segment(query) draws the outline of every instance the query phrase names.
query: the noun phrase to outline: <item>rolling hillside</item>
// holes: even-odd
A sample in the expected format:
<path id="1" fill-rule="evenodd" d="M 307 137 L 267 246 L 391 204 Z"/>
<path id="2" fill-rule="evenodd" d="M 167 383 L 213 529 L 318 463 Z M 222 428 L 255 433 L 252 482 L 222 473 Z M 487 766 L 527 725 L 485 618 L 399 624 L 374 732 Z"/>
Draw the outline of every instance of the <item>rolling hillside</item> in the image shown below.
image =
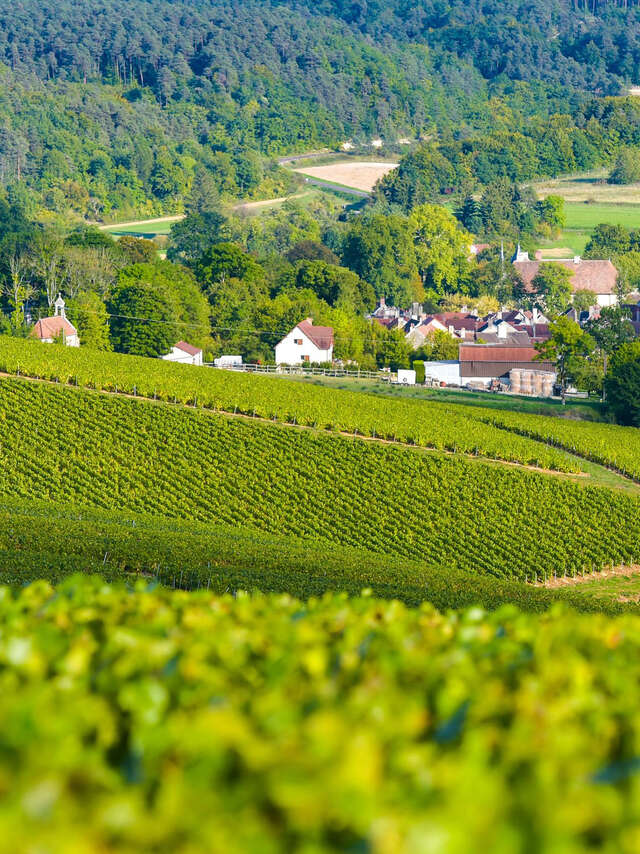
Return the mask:
<path id="1" fill-rule="evenodd" d="M 237 526 L 319 543 L 324 542 L 489 576 L 521 580 L 587 573 L 605 566 L 636 563 L 640 551 L 638 499 L 559 475 L 539 474 L 458 454 L 448 455 L 327 433 L 320 430 L 189 409 L 29 381 L 0 380 L 0 417 L 3 427 L 3 466 L 0 478 L 0 495 L 152 516 Z"/>

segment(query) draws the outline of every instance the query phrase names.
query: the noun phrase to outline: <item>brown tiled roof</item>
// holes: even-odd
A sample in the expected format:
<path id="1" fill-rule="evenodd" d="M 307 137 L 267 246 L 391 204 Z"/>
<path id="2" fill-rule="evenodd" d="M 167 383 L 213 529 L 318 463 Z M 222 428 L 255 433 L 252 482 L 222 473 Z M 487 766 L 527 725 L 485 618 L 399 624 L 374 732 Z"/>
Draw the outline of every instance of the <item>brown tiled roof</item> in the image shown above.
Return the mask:
<path id="1" fill-rule="evenodd" d="M 62 332 L 68 336 L 77 335 L 77 331 L 73 325 L 65 318 L 61 316 L 43 318 L 37 321 L 31 333 L 32 336 L 41 339 L 57 338 Z"/>
<path id="2" fill-rule="evenodd" d="M 516 261 L 512 264 L 522 279 L 527 290 L 532 291 L 532 283 L 538 272 L 541 263 L 559 263 L 572 273 L 571 284 L 573 291 L 582 290 L 589 290 L 596 294 L 610 294 L 615 293 L 617 270 L 610 260 L 583 260 L 563 259 L 543 262 L 537 261 Z"/>
<path id="3" fill-rule="evenodd" d="M 553 372 L 555 369 L 550 361 L 537 362 L 510 360 L 486 361 L 466 361 L 460 363 L 460 373 L 461 377 L 471 378 L 490 377 L 502 377 L 507 375 L 512 369 L 521 369 L 534 371 Z"/>
<path id="4" fill-rule="evenodd" d="M 333 327 L 315 326 L 308 320 L 304 320 L 296 326 L 304 334 L 321 350 L 328 350 L 332 347 L 334 342 L 333 335 Z"/>
<path id="5" fill-rule="evenodd" d="M 202 352 L 201 349 L 189 344 L 189 343 L 183 341 L 179 341 L 174 347 L 181 350 L 189 355 L 194 356 Z"/>
<path id="6" fill-rule="evenodd" d="M 506 346 L 494 344 L 483 345 L 479 344 L 460 344 L 459 359 L 461 363 L 465 361 L 473 361 L 500 362 L 505 361 L 512 362 L 532 362 L 538 354 L 536 349 L 532 346 Z"/>

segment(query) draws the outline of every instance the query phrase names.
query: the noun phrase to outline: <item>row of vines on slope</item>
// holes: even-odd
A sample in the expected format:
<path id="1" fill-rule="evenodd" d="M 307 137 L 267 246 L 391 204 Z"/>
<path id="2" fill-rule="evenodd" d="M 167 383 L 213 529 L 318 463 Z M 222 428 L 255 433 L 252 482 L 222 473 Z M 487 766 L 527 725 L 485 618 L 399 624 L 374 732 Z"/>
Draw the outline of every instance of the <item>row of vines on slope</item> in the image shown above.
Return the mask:
<path id="1" fill-rule="evenodd" d="M 18 380 L 0 380 L 0 495 L 36 498 L 216 523 L 241 524 L 274 533 L 324 540 L 386 554 L 398 554 L 434 565 L 521 579 L 544 573 L 573 574 L 607 565 L 632 562 L 640 557 L 640 502 L 633 498 L 575 483 L 563 477 L 509 469 L 493 464 L 221 416 L 209 413 Z"/>
<path id="2" fill-rule="evenodd" d="M 306 599 L 333 591 L 359 595 L 365 587 L 378 597 L 398 599 L 414 607 L 427 600 L 442 610 L 478 605 L 491 610 L 508 602 L 528 611 L 543 611 L 556 601 L 568 602 L 581 610 L 602 610 L 613 614 L 638 607 L 588 596 L 583 589 L 577 597 L 571 587 L 552 591 L 518 582 L 455 569 L 448 566 L 435 567 L 396 555 L 381 555 L 324 541 L 313 541 L 220 524 L 214 526 L 178 520 L 72 506 L 60 503 L 12 500 L 0 501 L 0 584 L 20 585 L 43 578 L 55 584 L 73 573 L 98 573 L 108 581 L 143 576 L 176 589 L 206 589 L 219 594 L 258 589 L 264 592 L 284 592 Z"/>
<path id="3" fill-rule="evenodd" d="M 567 451 L 615 470 L 635 480 L 640 482 L 640 429 L 588 421 L 575 421 L 542 415 L 504 411 L 491 411 L 485 410 L 476 416 L 486 423 L 497 426 L 514 434 L 533 439 Z M 471 415 L 470 407 L 463 407 L 464 411 Z"/>
<path id="4" fill-rule="evenodd" d="M 557 450 L 517 435 L 507 437 L 504 432 L 458 409 L 422 401 L 379 399 L 358 393 L 319 387 L 277 378 L 173 364 L 161 360 L 79 350 L 0 336 L 0 371 L 92 388 L 199 406 L 215 410 L 259 416 L 268 419 L 398 441 L 436 449 L 476 455 L 566 472 L 580 471 L 579 463 Z"/>

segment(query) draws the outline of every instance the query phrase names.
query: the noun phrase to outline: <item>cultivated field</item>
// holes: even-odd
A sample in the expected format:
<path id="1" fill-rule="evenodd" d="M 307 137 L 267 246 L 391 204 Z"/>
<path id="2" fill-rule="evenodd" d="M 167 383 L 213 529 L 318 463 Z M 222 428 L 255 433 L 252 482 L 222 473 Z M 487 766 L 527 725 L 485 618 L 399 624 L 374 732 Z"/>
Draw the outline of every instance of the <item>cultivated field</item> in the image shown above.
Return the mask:
<path id="1" fill-rule="evenodd" d="M 397 167 L 397 163 L 387 162 L 343 161 L 320 166 L 307 166 L 293 170 L 302 175 L 334 184 L 352 188 L 366 192 L 371 192 L 376 182 Z"/>

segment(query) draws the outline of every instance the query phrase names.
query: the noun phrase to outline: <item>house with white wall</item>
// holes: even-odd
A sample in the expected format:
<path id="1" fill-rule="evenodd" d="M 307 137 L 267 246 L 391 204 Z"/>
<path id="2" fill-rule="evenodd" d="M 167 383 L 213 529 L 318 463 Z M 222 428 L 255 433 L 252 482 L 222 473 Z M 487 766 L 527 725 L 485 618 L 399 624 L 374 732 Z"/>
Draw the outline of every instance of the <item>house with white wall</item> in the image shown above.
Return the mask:
<path id="1" fill-rule="evenodd" d="M 54 315 L 49 317 L 39 319 L 34 326 L 30 335 L 44 343 L 52 343 L 55 341 L 61 340 L 64 345 L 72 347 L 80 347 L 80 341 L 78 333 L 76 329 L 66 317 L 65 302 L 59 293 L 54 305 Z"/>
<path id="2" fill-rule="evenodd" d="M 291 365 L 298 365 L 306 363 L 325 363 L 333 361 L 334 334 L 332 327 L 314 326 L 311 318 L 307 318 L 291 330 L 275 347 L 275 358 L 276 364 Z"/>
<path id="3" fill-rule="evenodd" d="M 163 360 L 181 363 L 201 366 L 203 363 L 203 354 L 202 349 L 198 348 L 183 341 L 179 341 L 171 350 L 169 353 L 161 357 Z"/>
<path id="4" fill-rule="evenodd" d="M 610 260 L 599 259 L 589 260 L 576 256 L 572 258 L 544 260 L 540 258 L 530 260 L 528 253 L 521 250 L 519 245 L 513 259 L 513 265 L 522 279 L 525 289 L 530 293 L 534 292 L 533 282 L 539 271 L 540 263 L 554 264 L 562 266 L 569 271 L 571 288 L 573 293 L 580 291 L 591 291 L 593 295 L 593 304 L 602 307 L 616 306 L 617 302 L 617 281 L 618 273 L 617 269 Z"/>

